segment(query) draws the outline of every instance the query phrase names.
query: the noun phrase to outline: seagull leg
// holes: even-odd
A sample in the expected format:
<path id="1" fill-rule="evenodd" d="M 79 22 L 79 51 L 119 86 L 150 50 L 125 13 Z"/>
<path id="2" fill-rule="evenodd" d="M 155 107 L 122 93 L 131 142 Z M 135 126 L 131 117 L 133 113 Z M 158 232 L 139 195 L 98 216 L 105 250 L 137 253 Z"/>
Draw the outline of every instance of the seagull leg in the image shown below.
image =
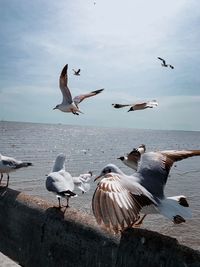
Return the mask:
<path id="1" fill-rule="evenodd" d="M 3 173 L 1 173 L 0 184 L 1 184 L 3 176 Z"/>
<path id="2" fill-rule="evenodd" d="M 75 115 L 79 115 L 79 113 L 73 111 L 71 112 Z"/>
<path id="3" fill-rule="evenodd" d="M 9 183 L 9 174 L 7 172 L 7 182 L 6 187 L 8 187 Z"/>
<path id="4" fill-rule="evenodd" d="M 145 213 L 142 217 L 140 216 L 138 220 L 132 225 L 132 227 L 137 228 L 138 228 L 142 225 L 143 221 L 146 216 L 146 215 Z"/>
<path id="5" fill-rule="evenodd" d="M 69 206 L 68 202 L 69 204 L 69 197 L 66 198 L 67 202 L 66 208 L 70 207 Z"/>
<path id="6" fill-rule="evenodd" d="M 60 209 L 61 207 L 61 202 L 60 197 L 56 197 L 58 198 L 59 206 Z"/>

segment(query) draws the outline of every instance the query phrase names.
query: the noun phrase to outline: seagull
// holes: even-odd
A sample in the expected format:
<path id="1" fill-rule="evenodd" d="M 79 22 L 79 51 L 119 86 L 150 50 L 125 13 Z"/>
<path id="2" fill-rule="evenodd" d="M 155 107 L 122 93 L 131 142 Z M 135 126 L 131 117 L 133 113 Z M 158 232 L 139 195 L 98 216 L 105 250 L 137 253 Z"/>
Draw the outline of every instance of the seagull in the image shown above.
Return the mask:
<path id="1" fill-rule="evenodd" d="M 15 158 L 4 156 L 0 154 L 0 174 L 1 172 L 0 185 L 3 178 L 3 174 L 6 173 L 7 175 L 7 182 L 6 186 L 10 185 L 9 184 L 9 173 L 12 172 L 16 171 L 16 170 L 21 168 L 24 167 L 32 166 L 32 163 L 28 162 L 25 162 L 17 160 Z"/>
<path id="2" fill-rule="evenodd" d="M 166 61 L 160 57 L 157 57 L 158 59 L 162 61 L 161 66 L 166 67 L 171 67 L 169 68 L 174 69 L 174 68 L 175 67 L 170 64 L 166 64 Z"/>
<path id="3" fill-rule="evenodd" d="M 77 177 L 72 177 L 73 179 L 74 185 L 78 187 L 81 190 L 82 194 L 83 194 L 89 191 L 90 189 L 90 181 L 92 176 L 92 172 L 91 171 L 87 172 L 89 173 L 81 174 Z"/>
<path id="4" fill-rule="evenodd" d="M 74 71 L 74 75 L 79 76 L 80 76 L 80 73 L 81 69 L 78 69 L 77 71 L 73 69 L 72 70 Z"/>
<path id="5" fill-rule="evenodd" d="M 126 155 L 128 156 L 121 156 L 118 158 L 116 159 L 119 159 L 127 166 L 131 168 L 136 171 L 137 171 L 138 165 L 139 160 L 140 162 L 141 155 L 145 153 L 146 149 L 145 145 L 143 144 L 142 144 L 136 149 L 137 148 L 133 148 L 133 150 L 128 154 Z"/>
<path id="6" fill-rule="evenodd" d="M 102 178 L 97 187 L 94 193 L 92 201 L 92 206 L 93 212 L 98 224 L 103 224 L 107 229 L 112 230 L 117 233 L 125 229 L 125 228 L 134 226 L 136 227 L 141 225 L 144 219 L 147 214 L 160 214 L 171 220 L 175 224 L 183 223 L 187 219 L 191 218 L 191 212 L 186 197 L 182 195 L 170 197 L 165 197 L 164 190 L 170 170 L 174 162 L 194 156 L 200 156 L 200 150 L 164 150 L 166 151 L 147 152 L 142 155 L 137 172 L 129 176 L 125 174 L 114 164 L 109 164 L 103 168 L 100 175 L 95 178 L 97 179 Z M 143 217 L 140 217 L 140 212 L 144 214 Z"/>
<path id="7" fill-rule="evenodd" d="M 65 164 L 64 164 L 66 157 L 65 155 L 61 153 L 57 156 L 51 173 L 49 173 L 46 179 L 46 189 L 51 192 L 53 192 L 57 196 L 59 204 L 59 208 L 61 208 L 61 197 L 66 199 L 67 201 L 67 206 L 65 207 L 69 207 L 68 201 L 69 202 L 69 197 L 76 197 L 77 195 L 73 192 L 74 188 L 74 183 L 71 174 L 65 171 Z"/>
<path id="8" fill-rule="evenodd" d="M 128 111 L 128 112 L 132 111 L 141 110 L 148 108 L 152 108 L 158 106 L 158 102 L 155 100 L 151 100 L 153 101 L 141 102 L 133 104 L 112 104 L 113 107 L 118 109 L 121 108 L 131 106 L 129 110 Z"/>
<path id="9" fill-rule="evenodd" d="M 70 112 L 76 115 L 79 115 L 79 113 L 82 113 L 77 105 L 81 102 L 86 98 L 94 96 L 102 92 L 105 89 L 101 89 L 93 91 L 89 93 L 84 94 L 77 96 L 72 99 L 71 93 L 68 87 L 68 76 L 67 74 L 68 64 L 66 64 L 63 69 L 60 76 L 60 88 L 63 96 L 63 100 L 62 103 L 53 108 L 53 110 L 58 109 L 63 112 Z"/>

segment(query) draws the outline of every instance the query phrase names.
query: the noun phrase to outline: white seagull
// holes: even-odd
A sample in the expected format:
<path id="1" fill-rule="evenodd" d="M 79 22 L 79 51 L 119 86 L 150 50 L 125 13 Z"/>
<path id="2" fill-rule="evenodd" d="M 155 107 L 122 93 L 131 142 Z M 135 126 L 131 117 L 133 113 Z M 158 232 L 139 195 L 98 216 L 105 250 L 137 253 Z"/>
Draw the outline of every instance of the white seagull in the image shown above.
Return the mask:
<path id="1" fill-rule="evenodd" d="M 142 154 L 144 154 L 146 150 L 146 148 L 144 144 L 142 144 L 137 148 L 135 148 L 129 153 L 125 156 L 121 156 L 118 158 L 116 159 L 119 159 L 127 166 L 131 168 L 136 171 L 137 171 L 138 167 L 138 164 L 140 160 Z"/>
<path id="2" fill-rule="evenodd" d="M 102 179 L 97 186 L 93 196 L 92 205 L 93 212 L 98 224 L 103 224 L 107 228 L 117 233 L 118 232 L 128 227 L 139 226 L 147 214 L 154 213 L 159 213 L 171 220 L 173 223 L 178 224 L 183 222 L 187 219 L 191 218 L 191 212 L 186 197 L 181 195 L 172 197 L 165 197 L 164 190 L 170 170 L 174 162 L 193 156 L 200 156 L 200 150 L 183 150 L 179 151 L 173 150 L 165 150 L 167 151 L 147 152 L 142 155 L 140 163 L 137 172 L 130 176 L 125 175 L 118 167 L 112 164 L 108 164 L 102 171 L 100 175 L 96 179 L 102 177 Z M 140 212 L 144 214 L 142 218 L 139 217 Z"/>
<path id="3" fill-rule="evenodd" d="M 46 179 L 46 189 L 51 192 L 53 192 L 57 196 L 59 203 L 59 208 L 61 208 L 61 200 L 60 202 L 61 197 L 66 199 L 67 201 L 67 206 L 65 207 L 69 207 L 68 203 L 70 197 L 73 197 L 78 196 L 73 192 L 74 188 L 74 183 L 71 174 L 65 171 L 65 155 L 61 153 L 57 156 L 52 172 L 48 174 L 47 178 Z"/>
<path id="4" fill-rule="evenodd" d="M 63 100 L 61 104 L 59 104 L 54 108 L 52 109 L 58 109 L 63 112 L 70 112 L 76 115 L 79 115 L 79 113 L 82 113 L 77 105 L 81 102 L 86 98 L 94 96 L 102 92 L 105 89 L 101 89 L 93 91 L 89 93 L 84 94 L 77 96 L 72 99 L 71 93 L 68 87 L 68 73 L 67 75 L 68 64 L 66 64 L 63 69 L 60 76 L 60 88 L 63 96 Z"/>
<path id="5" fill-rule="evenodd" d="M 21 168 L 23 167 L 27 167 L 32 165 L 33 164 L 29 162 L 25 162 L 17 160 L 15 158 L 4 156 L 0 154 L 0 174 L 1 172 L 0 185 L 3 178 L 3 174 L 6 173 L 7 175 L 7 187 L 9 184 L 9 173 L 12 172 L 16 171 L 16 170 Z"/>
<path id="6" fill-rule="evenodd" d="M 139 102 L 134 104 L 112 104 L 113 107 L 117 109 L 125 107 L 131 106 L 129 110 L 128 111 L 128 112 L 132 111 L 141 110 L 149 108 L 152 108 L 158 106 L 158 102 L 156 100 L 152 100 L 152 101 L 143 102 Z"/>
<path id="7" fill-rule="evenodd" d="M 80 73 L 81 69 L 75 70 L 76 69 L 72 69 L 74 73 L 74 75 L 79 76 L 80 76 Z"/>
<path id="8" fill-rule="evenodd" d="M 91 171 L 87 172 L 89 173 L 81 174 L 77 177 L 72 177 L 73 179 L 73 181 L 75 185 L 76 186 L 81 190 L 82 194 L 83 194 L 89 191 L 90 189 L 90 183 L 92 175 L 92 172 Z"/>
<path id="9" fill-rule="evenodd" d="M 170 64 L 166 64 L 166 62 L 163 58 L 159 57 L 157 57 L 158 59 L 162 61 L 161 66 L 166 67 L 171 67 L 169 68 L 174 69 L 174 66 Z"/>

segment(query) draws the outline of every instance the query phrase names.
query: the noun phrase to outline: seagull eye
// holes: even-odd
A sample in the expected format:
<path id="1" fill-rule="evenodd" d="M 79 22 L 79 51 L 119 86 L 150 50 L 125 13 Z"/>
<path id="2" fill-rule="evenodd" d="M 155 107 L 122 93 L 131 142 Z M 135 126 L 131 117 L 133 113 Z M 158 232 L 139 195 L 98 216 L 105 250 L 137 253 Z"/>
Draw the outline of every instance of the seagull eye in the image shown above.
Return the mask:
<path id="1" fill-rule="evenodd" d="M 108 169 L 108 173 L 112 172 L 112 170 L 110 169 Z"/>

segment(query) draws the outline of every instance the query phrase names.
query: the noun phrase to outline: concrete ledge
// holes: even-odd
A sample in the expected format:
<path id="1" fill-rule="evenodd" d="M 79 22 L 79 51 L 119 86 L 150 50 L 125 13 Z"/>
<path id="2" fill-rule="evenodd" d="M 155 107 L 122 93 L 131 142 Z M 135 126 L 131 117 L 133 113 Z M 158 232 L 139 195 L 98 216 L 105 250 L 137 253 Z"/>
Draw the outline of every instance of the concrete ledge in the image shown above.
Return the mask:
<path id="1" fill-rule="evenodd" d="M 49 203 L 39 198 L 28 196 L 20 192 L 7 188 L 0 187 L 0 251 L 21 265 L 27 267 L 52 267 L 62 266 L 73 267 L 89 267 L 124 267 L 145 266 L 143 267 L 172 266 L 177 267 L 181 266 L 200 267 L 200 252 L 191 249 L 181 245 L 175 239 L 153 232 L 141 229 L 130 229 L 123 233 L 121 239 L 108 234 L 97 225 L 93 217 L 89 215 L 71 208 L 61 211 L 54 207 Z"/>

